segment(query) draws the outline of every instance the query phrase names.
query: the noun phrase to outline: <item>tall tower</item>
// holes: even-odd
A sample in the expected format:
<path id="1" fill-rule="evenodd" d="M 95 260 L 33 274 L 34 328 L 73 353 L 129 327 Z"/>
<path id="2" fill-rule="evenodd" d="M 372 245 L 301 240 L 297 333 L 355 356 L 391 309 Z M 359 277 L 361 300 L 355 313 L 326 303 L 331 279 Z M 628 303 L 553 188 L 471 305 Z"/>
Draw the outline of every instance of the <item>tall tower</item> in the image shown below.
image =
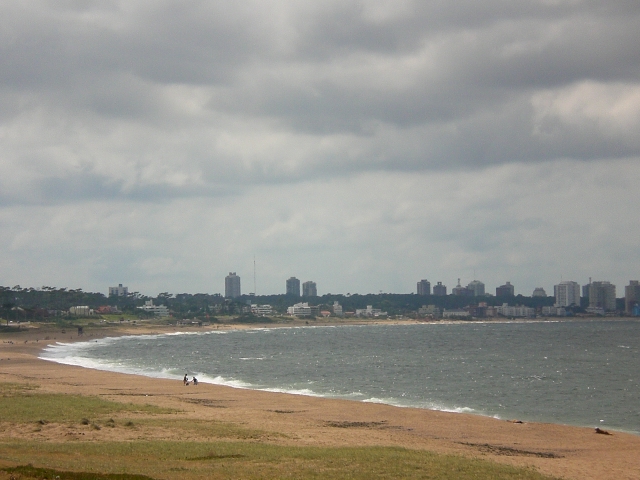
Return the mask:
<path id="1" fill-rule="evenodd" d="M 478 297 L 479 296 L 484 296 L 485 294 L 485 285 L 482 281 L 474 280 L 468 284 L 466 288 L 469 295 L 472 296 Z"/>
<path id="2" fill-rule="evenodd" d="M 417 295 L 419 295 L 426 296 L 431 295 L 431 285 L 429 281 L 425 279 L 418 281 L 417 284 Z"/>
<path id="3" fill-rule="evenodd" d="M 606 311 L 612 311 L 616 310 L 616 287 L 608 281 L 594 281 L 590 283 L 589 292 L 589 307 L 596 308 L 602 308 Z"/>
<path id="4" fill-rule="evenodd" d="M 297 278 L 293 277 L 290 277 L 290 278 L 286 280 L 286 294 L 298 297 L 300 297 L 300 282 Z"/>
<path id="5" fill-rule="evenodd" d="M 447 288 L 446 286 L 441 283 L 443 282 L 438 281 L 436 285 L 434 285 L 433 290 L 433 295 L 436 296 L 446 296 L 447 294 Z"/>
<path id="6" fill-rule="evenodd" d="M 640 302 L 640 282 L 637 280 L 630 280 L 629 285 L 625 287 L 625 312 L 628 314 L 632 314 L 635 306 Z"/>
<path id="7" fill-rule="evenodd" d="M 514 287 L 509 281 L 505 282 L 507 283 L 496 288 L 496 297 L 510 296 L 514 296 Z"/>
<path id="8" fill-rule="evenodd" d="M 312 281 L 307 281 L 302 284 L 302 289 L 304 298 L 305 297 L 313 297 L 317 296 L 317 290 L 316 283 Z"/>
<path id="9" fill-rule="evenodd" d="M 574 281 L 561 281 L 559 284 L 554 286 L 555 305 L 559 307 L 565 307 L 573 305 L 580 306 L 580 285 Z"/>
<path id="10" fill-rule="evenodd" d="M 225 277 L 225 298 L 236 298 L 241 296 L 241 281 L 240 277 L 236 275 L 236 272 L 229 272 L 229 275 Z"/>

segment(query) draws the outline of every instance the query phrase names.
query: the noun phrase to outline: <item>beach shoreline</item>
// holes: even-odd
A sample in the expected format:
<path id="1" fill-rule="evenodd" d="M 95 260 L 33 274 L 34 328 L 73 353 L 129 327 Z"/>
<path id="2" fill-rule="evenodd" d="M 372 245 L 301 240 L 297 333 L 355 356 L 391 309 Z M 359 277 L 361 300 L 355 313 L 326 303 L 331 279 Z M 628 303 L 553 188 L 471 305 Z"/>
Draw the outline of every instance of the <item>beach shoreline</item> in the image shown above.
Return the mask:
<path id="1" fill-rule="evenodd" d="M 386 405 L 235 388 L 210 384 L 186 387 L 180 381 L 154 378 L 70 366 L 40 359 L 38 355 L 47 345 L 58 342 L 63 343 L 126 335 L 154 334 L 207 331 L 217 327 L 139 324 L 134 326 L 105 326 L 85 327 L 82 335 L 62 331 L 56 327 L 30 328 L 2 334 L 0 346 L 0 381 L 8 383 L 28 383 L 37 385 L 44 392 L 99 396 L 118 401 L 146 402 L 161 406 L 186 408 L 185 417 L 232 423 L 275 433 L 272 442 L 282 444 L 336 446 L 374 445 L 399 447 L 488 459 L 517 466 L 531 466 L 542 473 L 567 478 L 640 478 L 640 436 L 614 431 L 612 435 L 599 435 L 591 428 L 539 423 L 516 423 L 484 416 Z M 248 325 L 217 325 L 221 329 L 287 327 L 281 324 Z M 225 408 L 211 408 L 211 401 Z"/>

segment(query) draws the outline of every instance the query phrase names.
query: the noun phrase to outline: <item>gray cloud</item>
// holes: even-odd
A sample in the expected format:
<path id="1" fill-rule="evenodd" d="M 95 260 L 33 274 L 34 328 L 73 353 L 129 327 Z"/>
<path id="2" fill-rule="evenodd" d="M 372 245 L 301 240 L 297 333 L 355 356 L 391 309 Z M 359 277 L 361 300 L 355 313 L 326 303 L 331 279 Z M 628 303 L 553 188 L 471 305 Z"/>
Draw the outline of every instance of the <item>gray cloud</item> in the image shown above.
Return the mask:
<path id="1" fill-rule="evenodd" d="M 106 280 L 114 267 L 149 285 L 175 271 L 175 283 L 201 265 L 180 253 L 181 243 L 202 252 L 207 241 L 219 246 L 220 256 L 211 255 L 212 263 L 225 256 L 238 260 L 253 249 L 272 259 L 269 268 L 288 277 L 287 268 L 279 266 L 282 245 L 291 245 L 291 262 L 304 263 L 311 255 L 346 266 L 345 278 L 395 279 L 389 285 L 360 283 L 371 290 L 401 288 L 402 275 L 392 270 L 398 256 L 428 243 L 430 250 L 405 265 L 438 264 L 443 277 L 446 269 L 463 269 L 463 264 L 506 271 L 526 267 L 526 250 L 545 257 L 541 238 L 553 237 L 558 228 L 567 234 L 558 250 L 570 249 L 571 241 L 606 250 L 604 257 L 616 263 L 629 247 L 621 242 L 606 248 L 604 240 L 584 241 L 580 228 L 595 228 L 587 219 L 575 226 L 569 210 L 561 215 L 562 226 L 547 217 L 555 215 L 553 205 L 545 203 L 545 215 L 529 216 L 540 196 L 551 202 L 576 202 L 564 197 L 565 181 L 575 188 L 574 195 L 587 203 L 590 199 L 574 182 L 577 170 L 598 195 L 611 189 L 590 180 L 590 172 L 605 175 L 607 164 L 619 176 L 635 176 L 640 150 L 640 8 L 635 1 L 7 2 L 0 5 L 0 224 L 5 248 L 27 255 L 29 243 L 19 239 L 34 238 L 15 216 L 26 210 L 54 229 L 39 208 L 65 220 L 74 211 L 87 222 L 95 208 L 110 212 L 110 203 L 128 211 L 144 211 L 164 232 L 184 222 L 175 237 L 163 237 L 166 244 L 152 240 L 155 230 L 151 221 L 143 232 L 133 234 L 126 221 L 147 223 L 139 218 L 110 216 L 111 228 L 132 241 L 98 256 L 95 251 L 86 251 L 86 277 Z M 185 236 L 201 225 L 202 218 L 255 239 L 246 243 L 239 233 L 233 235 L 235 247 L 227 250 L 218 236 L 218 230 L 207 228 L 202 245 Z M 529 178 L 509 178 L 516 190 L 491 180 L 514 170 Z M 330 197 L 332 209 L 319 210 L 306 205 L 307 190 L 318 203 Z M 464 196 L 470 185 L 452 180 L 457 175 L 471 184 L 486 182 L 487 188 L 475 190 L 476 199 Z M 71 259 L 53 236 L 43 251 Z M 623 194 L 610 207 L 621 215 L 631 214 Z M 421 215 L 435 205 L 452 218 Z M 502 270 L 497 267 L 498 252 L 512 251 Z M 404 248 L 396 250 L 385 246 L 401 238 Z M 600 260 L 589 261 L 593 270 L 606 269 Z M 442 191 L 430 179 L 436 178 L 450 186 Z M 404 189 L 417 189 L 415 205 Z M 96 229 L 78 234 L 88 242 Z M 197 220 L 183 214 L 186 209 L 198 212 Z M 598 210 L 602 224 L 609 221 L 607 212 Z M 547 172 L 569 176 L 560 182 Z M 548 191 L 541 175 L 558 190 Z M 633 186 L 619 187 L 633 197 Z M 382 204 L 368 189 L 387 199 Z M 548 279 L 551 266 L 539 270 Z"/>

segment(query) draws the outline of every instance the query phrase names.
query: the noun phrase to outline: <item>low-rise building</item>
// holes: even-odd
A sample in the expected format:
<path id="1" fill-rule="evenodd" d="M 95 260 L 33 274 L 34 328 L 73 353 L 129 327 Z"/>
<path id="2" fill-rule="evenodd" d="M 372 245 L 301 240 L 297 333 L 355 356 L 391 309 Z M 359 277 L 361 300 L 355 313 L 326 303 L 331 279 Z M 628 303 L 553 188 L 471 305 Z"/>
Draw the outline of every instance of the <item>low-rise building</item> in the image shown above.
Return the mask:
<path id="1" fill-rule="evenodd" d="M 433 305 L 424 305 L 418 309 L 418 314 L 421 316 L 429 316 L 433 318 L 435 318 L 439 317 L 441 313 L 440 309 L 437 306 Z"/>
<path id="2" fill-rule="evenodd" d="M 332 309 L 333 309 L 333 313 L 335 316 L 342 317 L 343 315 L 343 309 L 341 305 L 340 305 L 338 301 L 334 301 Z"/>
<path id="3" fill-rule="evenodd" d="M 101 314 L 116 314 L 120 313 L 120 311 L 117 306 L 113 306 L 105 305 L 106 306 L 101 306 L 96 308 L 95 311 L 96 313 Z"/>
<path id="4" fill-rule="evenodd" d="M 588 313 L 593 315 L 604 316 L 605 314 L 605 309 L 601 307 L 588 307 L 584 310 Z"/>
<path id="5" fill-rule="evenodd" d="M 387 312 L 384 312 L 379 309 L 374 309 L 371 305 L 367 305 L 367 309 L 356 309 L 355 315 L 358 316 L 372 317 L 387 316 Z"/>
<path id="6" fill-rule="evenodd" d="M 467 319 L 471 318 L 471 314 L 468 311 L 460 309 L 454 309 L 450 310 L 444 309 L 442 313 L 442 317 L 446 319 Z"/>
<path id="7" fill-rule="evenodd" d="M 69 310 L 69 314 L 72 315 L 80 317 L 87 317 L 93 315 L 93 310 L 88 306 L 72 306 Z"/>
<path id="8" fill-rule="evenodd" d="M 542 315 L 547 316 L 566 316 L 566 310 L 564 307 L 552 306 L 543 306 L 541 310 Z"/>
<path id="9" fill-rule="evenodd" d="M 258 316 L 264 316 L 271 315 L 274 313 L 273 308 L 271 305 L 264 305 L 252 304 L 251 307 L 251 313 Z"/>
<path id="10" fill-rule="evenodd" d="M 506 303 L 502 303 L 504 305 L 496 307 L 497 313 L 503 316 L 511 318 L 512 317 L 535 317 L 535 309 L 530 307 L 522 306 L 510 306 Z"/>
<path id="11" fill-rule="evenodd" d="M 148 313 L 152 313 L 154 315 L 161 317 L 166 317 L 170 315 L 168 308 L 164 305 L 154 305 L 152 300 L 145 301 L 145 305 L 137 308 L 142 310 Z"/>
<path id="12" fill-rule="evenodd" d="M 319 306 L 311 306 L 306 302 L 302 303 L 297 303 L 287 308 L 287 314 L 298 317 L 315 317 L 319 315 Z"/>

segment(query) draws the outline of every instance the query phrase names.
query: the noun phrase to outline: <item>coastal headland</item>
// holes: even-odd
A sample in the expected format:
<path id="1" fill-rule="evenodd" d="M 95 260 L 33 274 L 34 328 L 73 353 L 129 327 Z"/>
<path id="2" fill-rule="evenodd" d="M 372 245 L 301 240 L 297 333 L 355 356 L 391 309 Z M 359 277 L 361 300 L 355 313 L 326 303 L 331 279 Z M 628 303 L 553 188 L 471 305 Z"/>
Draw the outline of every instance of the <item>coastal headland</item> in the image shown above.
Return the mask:
<path id="1" fill-rule="evenodd" d="M 241 464 L 247 453 L 233 453 L 234 446 L 294 449 L 318 447 L 334 453 L 348 448 L 393 447 L 392 452 L 429 452 L 526 468 L 528 472 L 569 479 L 640 479 L 640 436 L 614 431 L 599 434 L 591 428 L 500 420 L 481 416 L 249 390 L 206 384 L 185 386 L 182 382 L 100 371 L 58 364 L 39 359 L 38 354 L 45 345 L 61 341 L 89 341 L 93 338 L 122 335 L 174 332 L 177 326 L 137 325 L 85 328 L 82 336 L 49 325 L 5 331 L 0 336 L 0 391 L 5 399 L 5 407 L 0 413 L 0 480 L 11 477 L 8 468 L 30 463 L 37 467 L 93 471 L 100 467 L 90 461 L 91 455 L 78 459 L 81 446 L 147 445 L 163 442 L 191 445 L 192 457 L 185 453 L 186 464 L 175 462 L 174 470 L 182 478 L 207 478 L 206 469 L 211 472 Z M 39 394 L 51 401 L 66 396 L 100 402 L 77 418 L 66 418 L 64 413 L 55 413 L 53 408 L 32 418 L 23 412 L 12 414 L 11 398 L 15 399 L 14 405 Z M 120 466 L 115 459 L 101 468 L 106 472 L 121 471 L 143 473 L 153 478 L 171 478 L 171 474 L 158 469 L 161 462 L 150 459 L 147 468 L 135 462 Z M 206 327 L 181 327 L 180 331 L 212 328 L 248 328 L 245 326 L 221 325 Z M 127 406 L 102 414 L 107 404 Z M 207 462 L 206 467 L 195 469 L 196 461 Z M 270 463 L 266 471 L 278 472 L 277 467 Z M 209 453 L 198 455 L 196 448 L 203 448 Z M 74 458 L 64 446 L 73 446 Z M 28 460 L 19 454 L 31 450 Z"/>

